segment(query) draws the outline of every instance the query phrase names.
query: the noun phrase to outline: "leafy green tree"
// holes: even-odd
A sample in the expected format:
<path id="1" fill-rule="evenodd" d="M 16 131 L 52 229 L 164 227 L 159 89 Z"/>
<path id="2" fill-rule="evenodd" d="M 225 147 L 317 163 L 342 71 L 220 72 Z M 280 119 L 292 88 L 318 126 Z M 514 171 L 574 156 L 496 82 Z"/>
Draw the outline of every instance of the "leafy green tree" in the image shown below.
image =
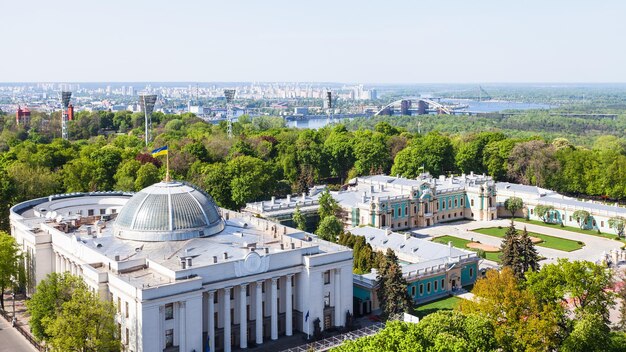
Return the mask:
<path id="1" fill-rule="evenodd" d="M 16 282 L 18 277 L 19 271 L 18 265 L 20 261 L 21 256 L 18 245 L 13 237 L 4 231 L 0 231 L 0 306 L 4 311 L 4 290 L 10 287 L 16 288 L 17 284 Z"/>
<path id="2" fill-rule="evenodd" d="M 569 261 L 565 259 L 559 259 L 557 263 L 543 265 L 541 270 L 527 274 L 527 286 L 542 302 L 567 302 L 573 306 L 573 310 L 578 318 L 585 314 L 599 314 L 608 322 L 609 311 L 615 304 L 615 294 L 607 289 L 613 285 L 613 280 L 611 271 L 600 265 L 586 261 Z"/>
<path id="3" fill-rule="evenodd" d="M 355 132 L 354 142 L 353 146 L 355 161 L 354 168 L 357 176 L 385 173 L 389 170 L 390 159 L 386 136 L 378 132 L 360 130 Z"/>
<path id="4" fill-rule="evenodd" d="M 140 162 L 134 159 L 130 159 L 121 163 L 120 166 L 115 174 L 114 178 L 116 182 L 115 186 L 115 190 L 124 191 L 133 191 L 137 190 L 135 187 L 135 181 L 137 177 L 137 171 L 143 166 Z"/>
<path id="5" fill-rule="evenodd" d="M 580 228 L 583 229 L 587 227 L 587 224 L 590 218 L 590 214 L 588 211 L 584 210 L 577 210 L 572 214 L 573 220 L 574 218 L 577 222 Z"/>
<path id="6" fill-rule="evenodd" d="M 337 202 L 332 196 L 328 190 L 329 189 L 324 189 L 320 196 L 318 200 L 319 204 L 319 208 L 318 212 L 321 220 L 329 216 L 336 216 L 340 210 L 340 207 Z"/>
<path id="7" fill-rule="evenodd" d="M 121 344 L 119 339 L 116 335 L 115 308 L 112 302 L 100 300 L 97 295 L 89 291 L 84 285 L 80 285 L 73 290 L 70 300 L 63 303 L 56 317 L 48 317 L 44 319 L 46 334 L 50 337 L 46 340 L 53 351 L 110 352 L 120 351 Z"/>
<path id="8" fill-rule="evenodd" d="M 432 175 L 437 176 L 454 170 L 454 151 L 450 138 L 436 132 L 432 132 L 421 138 L 414 139 L 409 146 L 397 154 L 391 172 L 394 175 L 399 174 L 409 178 L 414 178 L 424 171 L 429 171 Z"/>
<path id="9" fill-rule="evenodd" d="M 602 316 L 598 314 L 585 313 L 574 322 L 574 326 L 571 332 L 563 342 L 560 351 L 567 352 L 603 352 L 609 350 L 607 344 L 611 339 L 610 329 L 605 323 Z"/>
<path id="10" fill-rule="evenodd" d="M 27 308 L 30 315 L 29 324 L 32 332 L 36 339 L 41 340 L 48 340 L 51 336 L 46 330 L 46 325 L 54 320 L 62 310 L 63 303 L 70 301 L 74 292 L 80 288 L 84 288 L 85 284 L 81 279 L 68 273 L 61 274 L 51 273 L 37 285 L 37 288 L 31 299 L 27 301 Z"/>
<path id="11" fill-rule="evenodd" d="M 232 204 L 237 208 L 243 207 L 247 202 L 260 200 L 272 194 L 275 188 L 276 180 L 275 175 L 276 171 L 272 165 L 254 157 L 246 156 L 239 156 L 229 161 L 226 168 L 227 173 L 230 177 L 230 188 Z M 219 176 L 224 178 L 224 175 Z"/>
<path id="12" fill-rule="evenodd" d="M 523 201 L 521 198 L 517 197 L 509 197 L 511 198 L 506 199 L 504 203 L 504 207 L 510 212 L 511 212 L 512 218 L 515 218 L 515 214 L 518 210 L 523 209 L 524 205 Z"/>
<path id="13" fill-rule="evenodd" d="M 614 217 L 610 218 L 608 222 L 610 227 L 615 229 L 616 232 L 619 237 L 624 237 L 624 230 L 626 226 L 626 218 L 619 216 Z"/>
<path id="14" fill-rule="evenodd" d="M 355 160 L 353 148 L 352 136 L 348 132 L 345 127 L 340 125 L 333 129 L 324 143 L 325 154 L 330 157 L 330 168 L 332 175 L 338 177 L 343 181 L 347 176 L 348 171 L 353 167 Z"/>
<path id="15" fill-rule="evenodd" d="M 297 205 L 295 210 L 292 216 L 292 220 L 293 220 L 297 228 L 301 230 L 306 231 L 306 218 L 302 213 L 299 207 L 299 205 Z"/>
<path id="16" fill-rule="evenodd" d="M 385 259 L 379 269 L 377 279 L 378 284 L 377 293 L 383 316 L 387 318 L 403 312 L 407 312 L 411 306 L 411 302 L 407 288 L 407 283 L 402 274 L 402 270 L 398 262 L 398 259 L 393 250 L 388 248 L 385 254 Z"/>
<path id="17" fill-rule="evenodd" d="M 333 215 L 330 215 L 325 217 L 321 220 L 315 233 L 321 238 L 327 241 L 333 242 L 337 242 L 339 236 L 343 230 L 343 225 L 339 219 Z"/>
<path id="18" fill-rule="evenodd" d="M 138 191 L 149 186 L 154 184 L 160 181 L 161 179 L 158 168 L 154 164 L 150 163 L 146 163 L 140 167 L 137 171 L 137 176 L 134 183 L 134 188 Z"/>
<path id="19" fill-rule="evenodd" d="M 463 300 L 460 305 L 461 312 L 468 314 L 475 314 L 488 320 L 492 323 L 495 329 L 495 338 L 497 342 L 497 347 L 503 351 L 547 351 L 556 350 L 560 344 L 562 335 L 566 333 L 561 323 L 564 314 L 561 306 L 554 301 L 546 302 L 537 299 L 533 292 L 524 288 L 510 267 L 504 267 L 500 272 L 496 270 L 489 270 L 485 278 L 480 279 L 476 282 L 472 291 L 476 299 L 470 300 Z"/>
<path id="20" fill-rule="evenodd" d="M 538 205 L 536 206 L 535 206 L 534 210 L 537 216 L 544 222 L 548 222 L 554 209 L 554 207 L 550 205 L 547 206 L 543 205 Z"/>

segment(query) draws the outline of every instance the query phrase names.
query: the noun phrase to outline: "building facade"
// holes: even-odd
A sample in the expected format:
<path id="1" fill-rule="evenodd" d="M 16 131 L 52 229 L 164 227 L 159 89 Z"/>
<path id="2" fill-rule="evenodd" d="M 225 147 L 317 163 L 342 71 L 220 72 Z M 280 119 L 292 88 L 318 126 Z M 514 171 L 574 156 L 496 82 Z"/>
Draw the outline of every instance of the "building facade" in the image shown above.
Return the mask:
<path id="1" fill-rule="evenodd" d="M 499 215 L 503 217 L 512 215 L 504 207 L 504 202 L 511 197 L 517 197 L 522 199 L 524 203 L 524 208 L 519 210 L 516 214 L 516 216 L 567 226 L 580 227 L 587 229 L 598 230 L 605 233 L 617 233 L 615 229 L 610 226 L 609 219 L 617 217 L 626 218 L 626 208 L 613 204 L 607 204 L 590 201 L 585 201 L 562 195 L 554 191 L 534 186 L 530 186 L 505 182 L 499 182 L 496 184 L 497 192 L 497 200 Z M 576 219 L 573 214 L 579 210 L 587 211 L 590 215 L 585 223 L 581 224 Z M 534 208 L 540 205 L 552 208 L 543 219 L 538 215 Z"/>
<path id="2" fill-rule="evenodd" d="M 58 195 L 27 201 L 10 208 L 11 231 L 24 253 L 28 253 L 27 268 L 33 274 L 28 286 L 28 295 L 33 293 L 37 283 L 53 272 L 68 272 L 81 277 L 103 299 L 111 300 L 117 307 L 116 319 L 125 351 L 202 351 L 208 346 L 211 351 L 228 351 L 252 347 L 299 331 L 312 334 L 317 318 L 322 330 L 345 324 L 346 314 L 352 311 L 352 251 L 342 246 L 319 240 L 316 236 L 266 220 L 218 208 L 209 196 L 192 186 L 178 182 L 160 182 L 135 194 L 115 192 Z"/>
<path id="3" fill-rule="evenodd" d="M 351 180 L 345 189 L 331 194 L 343 210 L 342 220 L 347 227 L 368 226 L 379 228 L 389 228 L 393 230 L 404 230 L 431 226 L 438 223 L 463 219 L 482 220 L 493 220 L 497 217 L 495 183 L 489 176 L 472 174 L 466 175 L 434 178 L 427 174 L 423 174 L 416 179 L 411 179 L 381 175 L 361 177 Z M 316 186 L 306 195 L 277 200 L 273 198 L 269 201 L 265 201 L 247 204 L 244 211 L 260 216 L 278 221 L 290 221 L 297 206 L 304 214 L 316 212 L 319 207 L 318 199 L 324 187 Z"/>
<path id="4" fill-rule="evenodd" d="M 365 237 L 367 243 L 371 245 L 373 250 L 385 251 L 389 248 L 393 249 L 398 257 L 404 277 L 407 282 L 407 292 L 414 304 L 419 304 L 449 295 L 453 292 L 465 286 L 473 284 L 478 276 L 478 263 L 480 259 L 475 252 L 467 251 L 455 248 L 451 244 L 445 245 L 412 237 L 408 234 L 402 234 L 366 226 L 352 229 L 350 233 Z M 376 292 L 378 286 L 376 270 L 363 275 L 354 275 L 354 310 L 356 315 L 364 315 L 380 309 L 380 304 Z"/>

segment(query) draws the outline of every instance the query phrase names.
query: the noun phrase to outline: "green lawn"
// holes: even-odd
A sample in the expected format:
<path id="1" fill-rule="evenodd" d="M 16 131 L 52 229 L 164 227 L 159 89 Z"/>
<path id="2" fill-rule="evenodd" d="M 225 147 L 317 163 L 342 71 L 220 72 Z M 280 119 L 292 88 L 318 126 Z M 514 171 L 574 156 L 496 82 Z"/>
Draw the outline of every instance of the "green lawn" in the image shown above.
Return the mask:
<path id="1" fill-rule="evenodd" d="M 607 238 L 611 239 L 616 240 L 617 235 L 614 233 L 602 233 L 598 234 L 597 230 L 593 230 L 581 229 L 579 227 L 565 226 L 561 227 L 560 224 L 546 223 L 541 221 L 533 220 L 527 220 L 523 218 L 516 218 L 515 221 L 518 222 L 528 223 L 541 226 L 563 230 L 568 231 L 579 233 L 587 235 L 592 235 L 594 236 Z M 619 239 L 620 242 L 626 243 L 626 239 Z"/>
<path id="2" fill-rule="evenodd" d="M 456 308 L 462 299 L 452 296 L 431 302 L 420 305 L 414 308 L 414 315 L 420 318 L 420 319 L 427 315 L 435 312 L 441 310 L 452 310 Z"/>
<path id="3" fill-rule="evenodd" d="M 568 252 L 574 251 L 582 248 L 584 245 L 576 241 L 532 232 L 528 232 L 529 236 L 534 237 L 540 238 L 543 242 L 535 244 L 538 246 L 565 251 Z M 502 238 L 504 237 L 507 230 L 506 226 L 501 228 L 495 227 L 490 228 L 483 228 L 472 230 L 472 231 L 491 236 Z M 522 232 L 519 229 L 518 232 Z"/>
<path id="4" fill-rule="evenodd" d="M 471 242 L 471 241 L 453 236 L 447 235 L 435 238 L 431 241 L 447 245 L 451 241 L 453 246 L 459 248 L 472 251 L 476 251 L 475 249 L 467 248 L 467 244 Z M 486 259 L 491 260 L 495 262 L 500 263 L 500 259 L 501 251 L 497 252 L 486 252 Z"/>

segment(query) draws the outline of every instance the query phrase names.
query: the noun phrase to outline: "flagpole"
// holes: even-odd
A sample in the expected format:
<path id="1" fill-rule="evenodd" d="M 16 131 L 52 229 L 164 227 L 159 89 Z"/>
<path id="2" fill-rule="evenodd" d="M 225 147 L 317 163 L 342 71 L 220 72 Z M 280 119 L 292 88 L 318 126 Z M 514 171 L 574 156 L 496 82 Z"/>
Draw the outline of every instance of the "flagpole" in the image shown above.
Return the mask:
<path id="1" fill-rule="evenodd" d="M 166 176 L 165 181 L 168 182 L 170 181 L 169 170 L 169 150 L 166 154 Z"/>

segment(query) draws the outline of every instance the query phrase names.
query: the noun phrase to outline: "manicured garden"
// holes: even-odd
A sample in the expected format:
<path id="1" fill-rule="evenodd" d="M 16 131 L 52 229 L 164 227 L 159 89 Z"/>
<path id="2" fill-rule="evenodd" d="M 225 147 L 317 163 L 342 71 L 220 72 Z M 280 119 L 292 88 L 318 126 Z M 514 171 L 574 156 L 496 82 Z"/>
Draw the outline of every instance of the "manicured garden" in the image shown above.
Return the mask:
<path id="1" fill-rule="evenodd" d="M 473 251 L 478 251 L 475 249 L 467 247 L 467 244 L 472 243 L 472 241 L 453 236 L 446 235 L 439 237 L 435 238 L 431 241 L 442 244 L 447 244 L 451 241 L 453 246 L 461 249 Z M 485 259 L 500 263 L 500 258 L 501 253 L 500 251 L 496 252 L 489 252 L 485 251 Z"/>
<path id="2" fill-rule="evenodd" d="M 454 296 L 449 297 L 445 298 L 423 304 L 415 307 L 413 314 L 421 319 L 422 318 L 427 315 L 441 310 L 452 310 L 458 307 L 461 300 L 462 299 Z"/>
<path id="3" fill-rule="evenodd" d="M 528 232 L 529 236 L 538 238 L 543 241 L 535 245 L 539 246 L 569 252 L 581 249 L 584 245 L 584 243 L 568 239 L 561 238 L 533 232 Z M 472 231 L 486 235 L 502 238 L 504 238 L 507 228 L 505 227 L 492 227 L 490 228 L 483 228 L 472 230 Z M 521 229 L 517 231 L 521 233 Z"/>

